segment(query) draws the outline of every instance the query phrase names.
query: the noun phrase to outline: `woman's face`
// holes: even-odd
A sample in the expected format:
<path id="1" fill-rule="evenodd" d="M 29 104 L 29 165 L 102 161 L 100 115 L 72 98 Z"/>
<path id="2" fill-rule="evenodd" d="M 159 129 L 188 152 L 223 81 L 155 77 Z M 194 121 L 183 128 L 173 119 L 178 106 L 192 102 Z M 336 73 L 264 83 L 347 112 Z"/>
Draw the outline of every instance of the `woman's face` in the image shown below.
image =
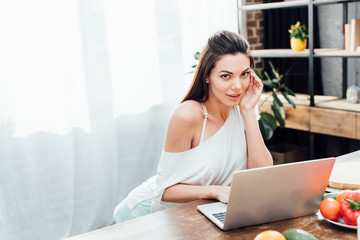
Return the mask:
<path id="1" fill-rule="evenodd" d="M 249 85 L 250 79 L 249 74 L 251 70 L 250 65 L 250 60 L 248 56 L 242 53 L 237 53 L 239 54 L 233 55 L 229 54 L 222 57 L 216 62 L 215 67 L 211 71 L 209 75 L 206 79 L 206 81 L 209 85 L 209 100 L 217 102 L 224 105 L 228 107 L 232 107 L 238 104 L 245 92 Z"/>

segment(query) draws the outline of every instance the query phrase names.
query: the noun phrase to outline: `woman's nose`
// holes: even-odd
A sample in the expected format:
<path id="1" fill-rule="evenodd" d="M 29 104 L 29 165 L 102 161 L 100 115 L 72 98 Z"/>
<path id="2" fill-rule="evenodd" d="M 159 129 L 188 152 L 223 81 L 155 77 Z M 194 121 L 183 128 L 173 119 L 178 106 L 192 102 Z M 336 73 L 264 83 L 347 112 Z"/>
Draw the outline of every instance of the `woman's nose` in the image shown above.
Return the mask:
<path id="1" fill-rule="evenodd" d="M 236 90 L 243 88 L 242 87 L 241 82 L 239 78 L 235 78 L 232 84 L 231 89 Z"/>

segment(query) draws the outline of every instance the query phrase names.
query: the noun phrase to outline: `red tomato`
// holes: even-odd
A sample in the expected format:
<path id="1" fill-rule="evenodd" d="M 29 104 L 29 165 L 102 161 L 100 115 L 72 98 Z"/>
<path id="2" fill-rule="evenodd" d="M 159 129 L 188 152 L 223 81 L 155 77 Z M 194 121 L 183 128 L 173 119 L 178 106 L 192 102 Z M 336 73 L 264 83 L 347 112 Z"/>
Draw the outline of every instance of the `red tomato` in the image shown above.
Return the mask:
<path id="1" fill-rule="evenodd" d="M 341 205 L 341 202 L 348 193 L 353 192 L 350 190 L 344 190 L 338 194 L 336 198 L 336 202 L 337 200 Z"/>
<path id="2" fill-rule="evenodd" d="M 322 215 L 326 218 L 330 220 L 336 220 L 340 217 L 341 213 L 340 210 L 340 206 L 339 202 L 334 199 L 330 198 L 325 198 L 327 199 L 322 200 L 320 204 L 320 211 Z"/>

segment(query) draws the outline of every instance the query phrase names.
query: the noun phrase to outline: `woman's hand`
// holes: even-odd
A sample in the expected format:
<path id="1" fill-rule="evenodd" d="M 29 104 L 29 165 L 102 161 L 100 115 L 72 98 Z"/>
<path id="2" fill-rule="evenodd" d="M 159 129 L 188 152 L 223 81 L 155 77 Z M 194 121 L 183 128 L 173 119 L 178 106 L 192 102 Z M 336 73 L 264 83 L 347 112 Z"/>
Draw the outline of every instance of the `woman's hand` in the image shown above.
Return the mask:
<path id="1" fill-rule="evenodd" d="M 211 198 L 215 199 L 224 203 L 228 203 L 230 192 L 230 186 L 224 186 L 210 185 L 212 186 L 208 186 L 211 188 L 212 196 Z"/>
<path id="2" fill-rule="evenodd" d="M 239 103 L 239 104 L 241 111 L 253 111 L 261 96 L 263 85 L 260 78 L 256 75 L 252 68 L 250 74 L 250 80 L 249 85 Z"/>

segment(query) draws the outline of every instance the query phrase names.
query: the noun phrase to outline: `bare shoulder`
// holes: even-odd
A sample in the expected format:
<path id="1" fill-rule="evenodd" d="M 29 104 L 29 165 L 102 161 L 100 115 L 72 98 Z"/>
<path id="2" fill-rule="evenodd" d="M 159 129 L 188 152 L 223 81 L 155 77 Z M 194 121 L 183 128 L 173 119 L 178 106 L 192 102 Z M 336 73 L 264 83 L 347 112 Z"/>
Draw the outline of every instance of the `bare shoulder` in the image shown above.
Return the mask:
<path id="1" fill-rule="evenodd" d="M 171 117 L 169 122 L 165 144 L 164 149 L 169 152 L 179 152 L 189 150 L 196 133 L 197 133 L 200 126 L 200 129 L 202 125 L 203 113 L 202 108 L 200 103 L 192 100 L 188 100 L 179 105 L 174 111 Z"/>
<path id="2" fill-rule="evenodd" d="M 185 124 L 189 123 L 193 123 L 202 118 L 202 108 L 200 103 L 193 100 L 189 100 L 180 104 L 175 110 L 171 118 L 174 120 L 177 120 L 182 122 Z"/>

